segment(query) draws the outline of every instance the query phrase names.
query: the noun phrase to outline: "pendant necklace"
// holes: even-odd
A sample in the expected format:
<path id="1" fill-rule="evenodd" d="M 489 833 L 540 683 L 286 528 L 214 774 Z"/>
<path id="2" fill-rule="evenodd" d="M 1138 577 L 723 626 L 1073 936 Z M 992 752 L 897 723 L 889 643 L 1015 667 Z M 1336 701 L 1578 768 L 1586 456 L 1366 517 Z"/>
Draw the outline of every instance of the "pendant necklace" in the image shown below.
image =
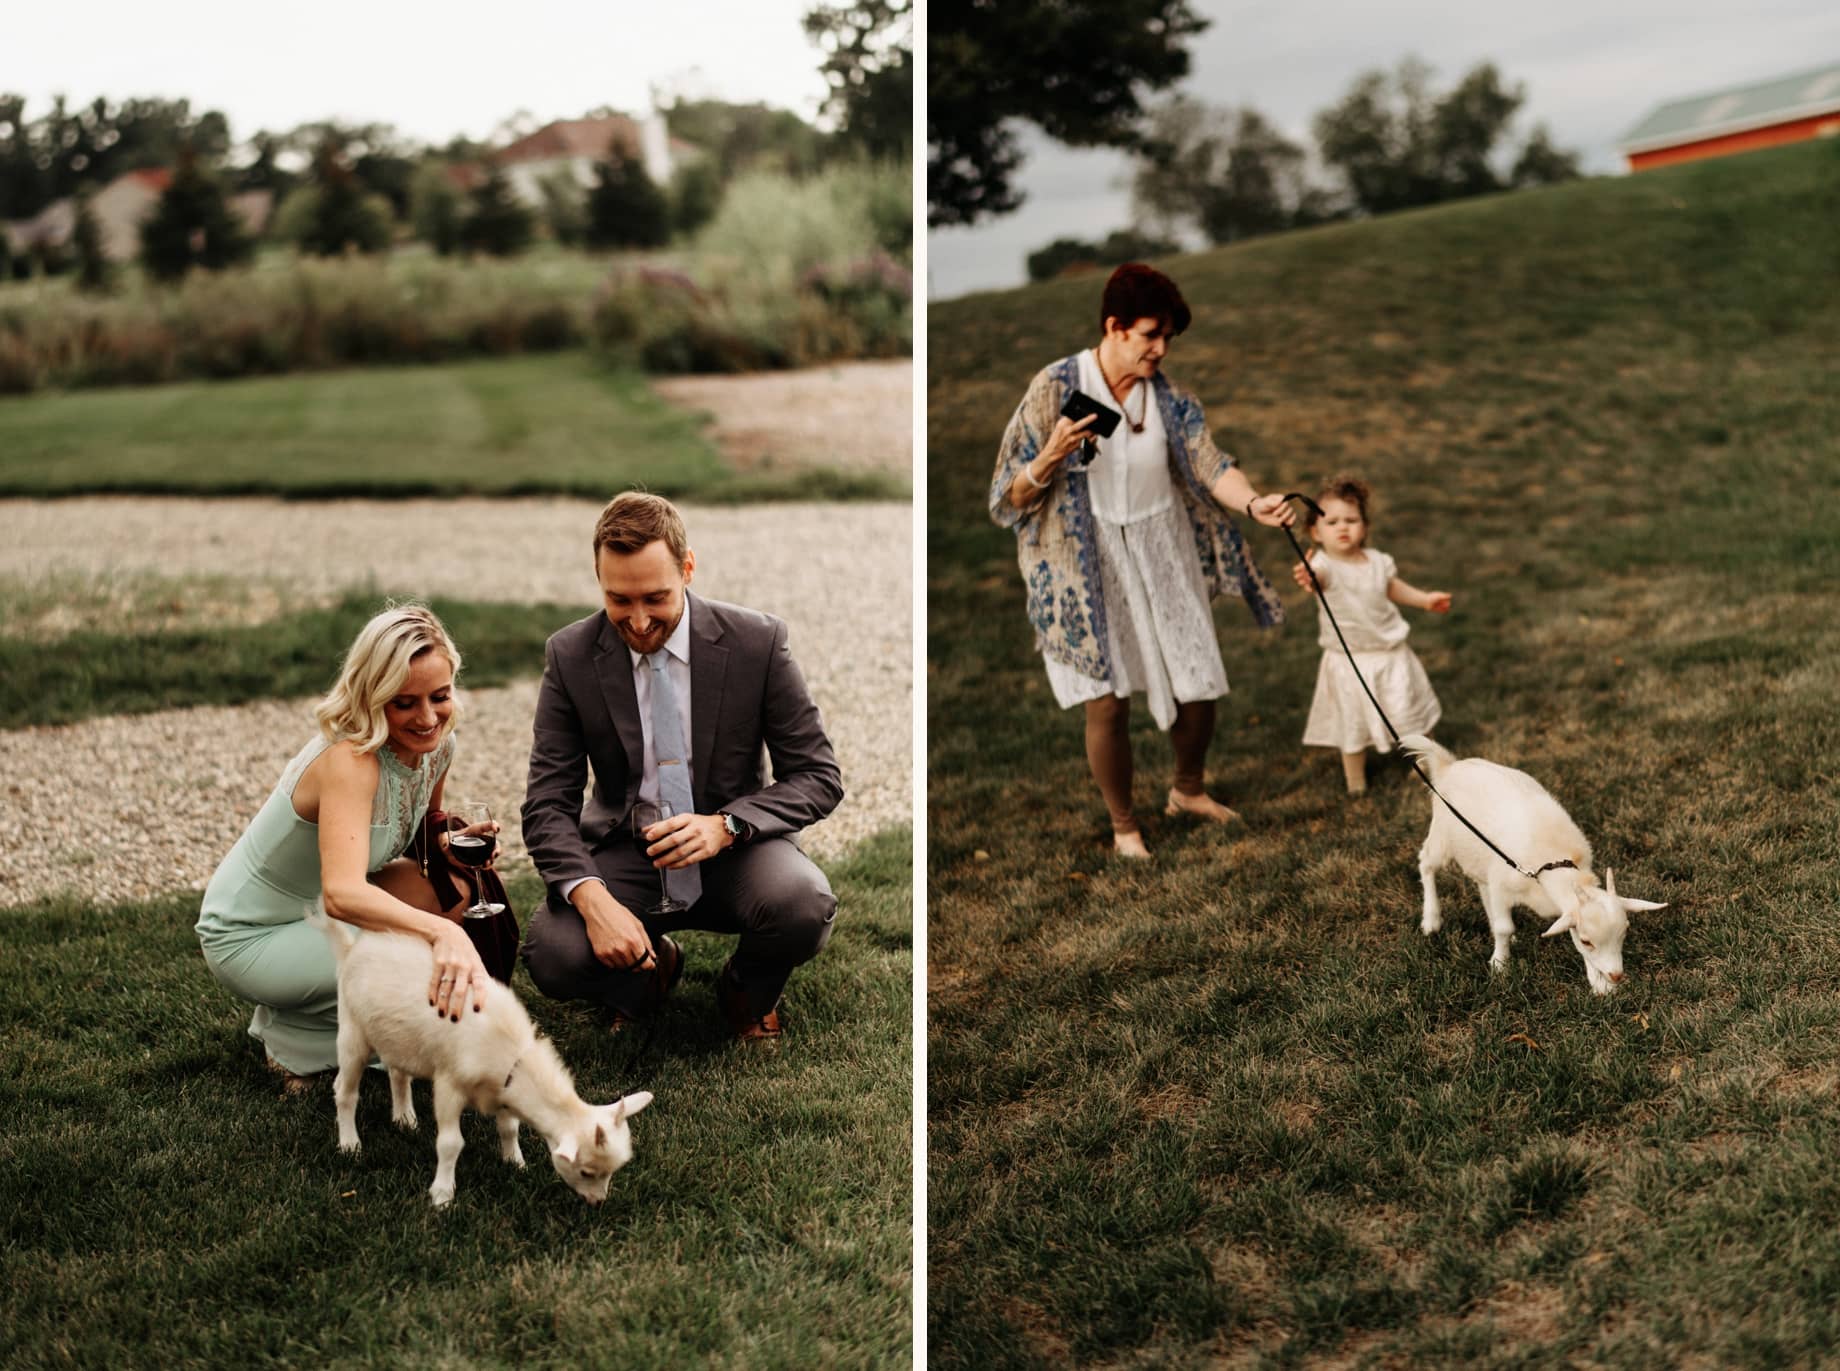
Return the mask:
<path id="1" fill-rule="evenodd" d="M 1132 389 L 1142 397 L 1138 417 L 1133 419 L 1129 410 L 1128 398 L 1119 401 L 1121 412 L 1135 434 L 1143 434 L 1147 420 L 1148 402 L 1147 383 L 1140 379 Z M 1103 366 L 1100 366 L 1101 374 L 1108 387 L 1111 388 L 1110 378 L 1105 375 Z"/>

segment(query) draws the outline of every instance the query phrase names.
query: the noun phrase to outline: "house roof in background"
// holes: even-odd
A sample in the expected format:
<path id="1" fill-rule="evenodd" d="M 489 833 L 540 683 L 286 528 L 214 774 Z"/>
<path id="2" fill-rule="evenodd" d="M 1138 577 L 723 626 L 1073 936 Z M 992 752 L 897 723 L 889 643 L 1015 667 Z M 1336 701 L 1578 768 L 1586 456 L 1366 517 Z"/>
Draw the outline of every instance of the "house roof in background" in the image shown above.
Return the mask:
<path id="1" fill-rule="evenodd" d="M 1625 152 L 1639 152 L 1718 136 L 1840 110 L 1840 61 L 1829 65 L 1770 80 L 1718 90 L 1666 103 L 1654 110 L 1624 137 L 1619 147 Z"/>
<path id="2" fill-rule="evenodd" d="M 636 156 L 640 150 L 639 126 L 624 114 L 605 117 L 555 121 L 512 143 L 495 154 L 494 160 L 504 163 L 583 157 L 598 161 L 607 157 L 616 137 L 626 152 Z"/>

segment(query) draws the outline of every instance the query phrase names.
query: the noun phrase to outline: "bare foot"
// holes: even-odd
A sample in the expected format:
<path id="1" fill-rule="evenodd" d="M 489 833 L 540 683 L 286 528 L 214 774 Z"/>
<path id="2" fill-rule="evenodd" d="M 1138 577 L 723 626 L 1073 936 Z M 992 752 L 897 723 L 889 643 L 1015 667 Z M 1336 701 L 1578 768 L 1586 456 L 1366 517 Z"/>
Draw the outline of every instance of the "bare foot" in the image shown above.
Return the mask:
<path id="1" fill-rule="evenodd" d="M 1185 814 L 1223 824 L 1244 820 L 1239 813 L 1215 800 L 1204 792 L 1196 795 L 1187 795 L 1172 788 L 1168 792 L 1165 813 L 1170 816 Z"/>
<path id="2" fill-rule="evenodd" d="M 314 1075 L 298 1075 L 287 1069 L 270 1054 L 266 1060 L 267 1067 L 281 1077 L 284 1094 L 291 1096 L 303 1095 L 314 1089 L 317 1079 Z"/>
<path id="3" fill-rule="evenodd" d="M 1114 850 L 1116 855 L 1139 860 L 1147 860 L 1151 856 L 1144 843 L 1140 832 L 1134 830 L 1127 832 L 1114 831 Z"/>

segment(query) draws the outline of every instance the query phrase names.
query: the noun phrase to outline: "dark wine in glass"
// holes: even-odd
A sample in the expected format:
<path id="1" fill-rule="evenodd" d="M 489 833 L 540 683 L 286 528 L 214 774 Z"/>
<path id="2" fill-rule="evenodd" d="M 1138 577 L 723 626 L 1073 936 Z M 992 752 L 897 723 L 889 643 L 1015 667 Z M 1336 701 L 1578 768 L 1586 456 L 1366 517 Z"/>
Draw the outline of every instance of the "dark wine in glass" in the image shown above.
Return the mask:
<path id="1" fill-rule="evenodd" d="M 631 816 L 634 841 L 648 864 L 655 860 L 647 850 L 655 840 L 645 837 L 645 830 L 673 816 L 676 812 L 670 804 L 662 802 L 654 803 L 642 802 L 635 804 Z M 663 868 L 658 868 L 660 883 L 660 902 L 657 908 L 658 913 L 673 913 L 685 911 L 689 906 L 669 893 L 667 881 L 668 872 Z"/>
<path id="2" fill-rule="evenodd" d="M 483 868 L 494 858 L 497 844 L 496 828 L 486 804 L 475 802 L 458 802 L 450 812 L 462 821 L 463 829 L 449 833 L 448 854 L 454 861 L 472 868 Z M 462 912 L 466 919 L 487 919 L 504 912 L 505 904 L 485 899 L 483 882 L 474 878 L 475 901 Z"/>

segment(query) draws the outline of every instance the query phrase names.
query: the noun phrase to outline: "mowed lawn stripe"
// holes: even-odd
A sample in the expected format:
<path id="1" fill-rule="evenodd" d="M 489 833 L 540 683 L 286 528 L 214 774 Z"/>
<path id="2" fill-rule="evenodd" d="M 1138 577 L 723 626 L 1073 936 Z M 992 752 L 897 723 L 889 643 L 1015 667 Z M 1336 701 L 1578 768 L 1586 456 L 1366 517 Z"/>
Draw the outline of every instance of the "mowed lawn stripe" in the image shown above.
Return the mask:
<path id="1" fill-rule="evenodd" d="M 197 493 L 275 493 L 298 496 L 548 492 L 599 495 L 622 486 L 643 485 L 678 497 L 722 498 L 738 481 L 703 435 L 703 417 L 674 408 L 652 393 L 641 374 L 613 371 L 585 352 L 512 359 L 45 395 L 0 401 L 0 494 L 43 495 L 109 491 Z M 755 495 L 809 493 L 822 483 L 789 479 L 777 485 L 757 479 L 744 483 Z"/>
<path id="2" fill-rule="evenodd" d="M 284 699 L 324 692 L 358 629 L 387 602 L 381 594 L 353 594 L 326 608 L 301 611 L 255 625 L 142 634 L 83 631 L 45 642 L 0 636 L 0 728 L 9 729 L 199 705 L 232 705 L 260 699 Z M 464 652 L 465 683 L 475 688 L 496 685 L 540 672 L 546 637 L 586 613 L 581 605 L 480 603 L 436 598 L 430 602 Z"/>

